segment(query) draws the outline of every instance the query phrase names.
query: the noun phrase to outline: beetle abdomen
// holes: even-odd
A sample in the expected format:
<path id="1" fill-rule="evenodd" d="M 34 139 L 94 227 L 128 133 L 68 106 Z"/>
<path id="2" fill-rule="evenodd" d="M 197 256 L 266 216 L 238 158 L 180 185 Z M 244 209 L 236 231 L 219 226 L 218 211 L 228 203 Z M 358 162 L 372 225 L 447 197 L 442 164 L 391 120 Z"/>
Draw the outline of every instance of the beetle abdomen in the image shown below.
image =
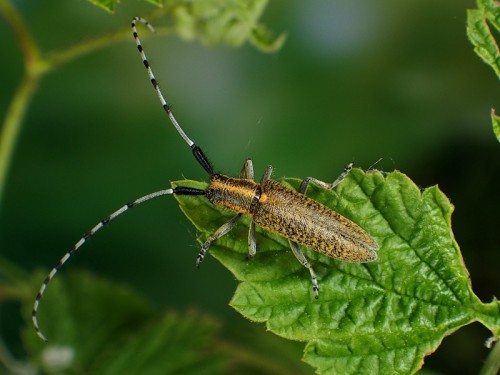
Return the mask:
<path id="1" fill-rule="evenodd" d="M 379 246 L 363 229 L 350 220 L 321 204 L 295 191 L 288 189 L 277 181 L 269 180 L 261 185 L 262 192 L 259 200 L 252 212 L 254 222 L 265 229 L 312 248 L 323 254 L 343 261 L 354 262 L 367 262 L 377 259 L 376 251 Z"/>

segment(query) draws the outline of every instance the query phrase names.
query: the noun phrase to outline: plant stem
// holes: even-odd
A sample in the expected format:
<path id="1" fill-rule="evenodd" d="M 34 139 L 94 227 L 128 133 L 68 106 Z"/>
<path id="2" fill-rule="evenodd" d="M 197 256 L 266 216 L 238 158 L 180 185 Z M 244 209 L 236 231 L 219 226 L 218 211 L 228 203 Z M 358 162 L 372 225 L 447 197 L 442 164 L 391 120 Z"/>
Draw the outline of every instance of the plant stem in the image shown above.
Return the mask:
<path id="1" fill-rule="evenodd" d="M 130 36 L 130 32 L 126 30 L 111 33 L 78 43 L 63 50 L 52 53 L 45 59 L 41 54 L 26 24 L 21 16 L 8 0 L 0 0 L 0 12 L 10 25 L 16 36 L 20 45 L 23 56 L 25 69 L 23 77 L 13 96 L 5 117 L 0 134 L 0 204 L 1 204 L 12 159 L 25 114 L 41 79 L 47 73 L 58 67 L 75 59 L 110 44 L 124 39 Z M 162 29 L 156 35 L 167 35 L 172 30 Z"/>
<path id="2" fill-rule="evenodd" d="M 481 370 L 480 375 L 497 375 L 500 371 L 500 340 L 497 340 L 494 345 L 487 358 Z"/>
<path id="3" fill-rule="evenodd" d="M 0 203 L 2 198 L 11 161 L 20 131 L 23 119 L 30 101 L 36 89 L 39 78 L 29 75 L 25 75 L 17 89 L 11 102 L 6 115 L 0 136 Z"/>
<path id="4" fill-rule="evenodd" d="M 0 0 L 0 11 L 11 26 L 20 45 L 23 56 L 25 69 L 24 77 L 17 88 L 10 104 L 8 108 L 0 136 L 0 203 L 2 198 L 8 172 L 17 139 L 19 135 L 22 122 L 30 100 L 35 92 L 38 82 L 45 69 L 44 68 L 45 64 L 41 58 L 37 47 L 23 19 L 14 7 L 6 0 Z"/>
<path id="5" fill-rule="evenodd" d="M 37 374 L 36 369 L 30 364 L 26 362 L 21 362 L 15 359 L 9 351 L 4 343 L 0 338 L 0 364 L 3 364 L 5 368 L 10 373 L 14 375 L 33 375 Z"/>

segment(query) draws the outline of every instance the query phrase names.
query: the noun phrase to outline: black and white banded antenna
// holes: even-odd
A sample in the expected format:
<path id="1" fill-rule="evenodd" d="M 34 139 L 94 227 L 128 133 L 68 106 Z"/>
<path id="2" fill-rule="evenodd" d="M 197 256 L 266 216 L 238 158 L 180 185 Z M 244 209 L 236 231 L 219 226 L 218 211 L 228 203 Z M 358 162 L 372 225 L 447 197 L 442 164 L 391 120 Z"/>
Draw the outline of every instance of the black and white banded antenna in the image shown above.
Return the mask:
<path id="1" fill-rule="evenodd" d="M 32 319 L 34 328 L 38 336 L 43 340 L 47 342 L 48 341 L 44 334 L 41 331 L 38 324 L 37 314 L 40 302 L 47 287 L 58 271 L 81 246 L 92 236 L 104 226 L 117 217 L 129 209 L 139 204 L 160 196 L 165 195 L 173 194 L 175 193 L 174 189 L 167 189 L 155 192 L 142 197 L 128 203 L 102 220 L 85 234 L 71 249 L 64 254 L 64 255 L 51 270 L 44 280 L 39 290 L 34 303 L 32 311 Z"/>
<path id="2" fill-rule="evenodd" d="M 186 134 L 178 123 L 162 93 L 145 54 L 137 32 L 137 22 L 141 22 L 153 32 L 155 32 L 155 30 L 147 20 L 139 17 L 134 17 L 131 24 L 135 41 L 145 67 L 148 73 L 151 82 L 165 111 L 174 127 L 187 144 L 189 145 L 192 150 L 193 154 L 198 162 L 211 177 L 214 173 L 213 168 L 203 152 Z"/>
<path id="3" fill-rule="evenodd" d="M 37 315 L 41 300 L 50 282 L 59 270 L 85 242 L 103 227 L 111 221 L 131 208 L 152 199 L 165 195 L 205 195 L 205 191 L 198 189 L 187 187 L 175 187 L 177 188 L 157 191 L 134 200 L 126 204 L 102 220 L 85 234 L 69 251 L 67 251 L 51 270 L 42 283 L 35 299 L 32 310 L 32 320 L 34 328 L 38 336 L 44 341 L 48 341 L 44 334 L 40 330 L 38 322 Z M 145 54 L 137 32 L 137 21 L 142 23 L 154 32 L 154 28 L 144 19 L 136 16 L 132 21 L 131 25 L 136 43 L 144 65 L 147 71 L 152 84 L 169 119 L 179 134 L 192 150 L 194 156 L 198 162 L 210 176 L 214 175 L 213 168 L 201 148 L 194 143 L 186 134 L 181 127 L 174 116 L 168 104 L 162 94 Z"/>

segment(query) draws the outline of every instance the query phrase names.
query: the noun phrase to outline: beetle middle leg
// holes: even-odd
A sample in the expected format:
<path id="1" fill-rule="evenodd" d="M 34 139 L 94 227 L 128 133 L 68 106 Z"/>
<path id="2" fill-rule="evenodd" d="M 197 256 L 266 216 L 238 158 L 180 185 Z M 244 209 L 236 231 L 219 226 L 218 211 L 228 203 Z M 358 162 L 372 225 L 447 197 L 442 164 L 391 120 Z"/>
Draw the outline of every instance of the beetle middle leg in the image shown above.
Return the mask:
<path id="1" fill-rule="evenodd" d="M 256 253 L 256 249 L 255 228 L 255 224 L 252 220 L 249 225 L 248 242 L 248 252 L 247 259 L 251 259 Z M 270 165 L 268 165 L 260 181 L 261 184 L 270 179 L 274 168 Z M 251 160 L 247 160 L 245 164 L 244 170 L 249 162 L 251 166 Z M 253 167 L 251 175 L 253 180 Z M 244 177 L 243 175 L 239 177 Z M 243 174 L 243 169 L 242 172 Z"/>
<path id="2" fill-rule="evenodd" d="M 248 240 L 248 252 L 247 259 L 252 258 L 256 253 L 255 225 L 255 224 L 252 220 L 249 225 Z M 247 159 L 244 164 L 242 169 L 240 173 L 240 178 L 245 178 L 253 180 L 254 178 L 254 174 L 253 163 L 251 159 Z"/>

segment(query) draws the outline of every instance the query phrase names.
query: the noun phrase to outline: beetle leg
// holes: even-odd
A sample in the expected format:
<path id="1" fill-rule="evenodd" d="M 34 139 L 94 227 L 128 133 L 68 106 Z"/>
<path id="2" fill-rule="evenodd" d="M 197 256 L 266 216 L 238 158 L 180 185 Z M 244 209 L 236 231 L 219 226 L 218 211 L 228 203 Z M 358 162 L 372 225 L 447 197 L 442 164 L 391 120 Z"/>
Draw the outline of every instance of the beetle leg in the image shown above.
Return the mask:
<path id="1" fill-rule="evenodd" d="M 244 164 L 240 172 L 240 173 L 239 177 L 242 178 L 251 179 L 249 180 L 254 180 L 254 174 L 253 163 L 251 159 L 247 159 Z"/>
<path id="2" fill-rule="evenodd" d="M 336 180 L 330 184 L 317 179 L 312 177 L 308 177 L 303 180 L 299 188 L 298 192 L 302 193 L 300 194 L 305 194 L 305 192 L 310 182 L 312 182 L 319 186 L 325 188 L 323 189 L 331 190 L 342 181 L 352 168 L 353 167 L 353 163 L 349 163 L 344 169 L 342 173 L 338 176 Z"/>
<path id="3" fill-rule="evenodd" d="M 209 248 L 212 243 L 232 230 L 236 225 L 240 218 L 242 214 L 239 213 L 234 216 L 227 222 L 220 227 L 206 240 L 197 256 L 196 263 L 196 267 L 199 268 L 200 264 L 203 260 Z"/>
<path id="4" fill-rule="evenodd" d="M 293 241 L 289 240 L 289 243 L 293 253 L 300 263 L 309 270 L 311 277 L 312 284 L 316 300 L 319 296 L 319 287 L 316 274 L 315 273 L 312 267 L 307 259 L 300 249 L 297 243 Z"/>
<path id="5" fill-rule="evenodd" d="M 269 180 L 270 179 L 273 172 L 273 167 L 270 165 L 268 165 L 262 177 L 260 182 L 261 184 Z"/>
<path id="6" fill-rule="evenodd" d="M 247 259 L 251 259 L 256 253 L 256 249 L 255 228 L 255 224 L 252 220 L 250 223 L 248 237 L 248 252 Z M 261 184 L 266 181 L 270 179 L 274 168 L 270 165 L 268 165 L 262 177 L 260 182 Z M 251 165 L 251 160 L 248 159 L 245 163 L 244 170 L 242 170 L 242 175 L 247 168 L 247 164 L 249 161 Z M 253 166 L 252 168 L 252 180 L 253 178 Z M 245 177 L 241 175 L 239 176 L 245 178 Z"/>
<path id="7" fill-rule="evenodd" d="M 256 253 L 256 248 L 255 229 L 255 224 L 252 220 L 250 223 L 248 235 L 248 252 L 247 259 L 251 259 Z"/>

